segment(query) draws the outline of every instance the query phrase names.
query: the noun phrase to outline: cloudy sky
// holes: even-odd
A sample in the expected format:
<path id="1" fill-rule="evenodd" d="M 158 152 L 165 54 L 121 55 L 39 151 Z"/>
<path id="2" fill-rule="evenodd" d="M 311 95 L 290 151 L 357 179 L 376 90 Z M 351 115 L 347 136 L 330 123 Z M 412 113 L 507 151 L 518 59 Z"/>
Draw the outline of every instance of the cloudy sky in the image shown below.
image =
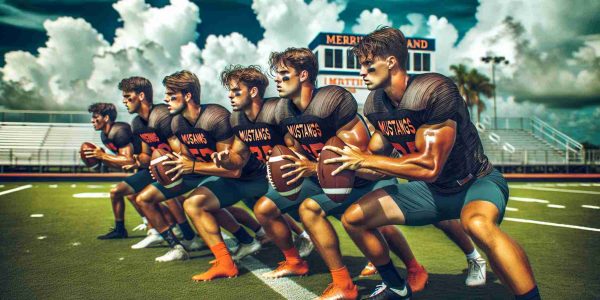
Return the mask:
<path id="1" fill-rule="evenodd" d="M 320 31 L 366 33 L 381 25 L 394 26 L 404 31 L 406 35 L 435 38 L 437 43 L 436 60 L 437 72 L 449 75 L 450 64 L 464 63 L 486 74 L 490 73 L 489 67 L 478 61 L 482 55 L 501 55 L 507 57 L 511 63 L 498 69 L 498 116 L 514 117 L 536 115 L 579 140 L 600 144 L 600 30 L 600 1 L 592 0 L 559 1 L 545 0 L 516 1 L 468 0 L 439 1 L 429 0 L 350 0 L 346 1 L 318 0 L 229 0 L 225 1 L 155 0 L 86 1 L 66 0 L 0 0 L 0 106 L 18 108 L 78 109 L 96 101 L 114 101 L 120 98 L 115 84 L 123 77 L 137 75 L 148 77 L 157 85 L 165 75 L 185 67 L 199 74 L 203 87 L 203 101 L 225 103 L 224 93 L 217 80 L 219 72 L 230 63 L 265 65 L 269 52 L 292 46 L 305 46 Z M 492 105 L 488 99 L 488 111 L 483 114 L 490 114 Z M 156 86 L 158 96 L 162 93 L 162 87 Z"/>

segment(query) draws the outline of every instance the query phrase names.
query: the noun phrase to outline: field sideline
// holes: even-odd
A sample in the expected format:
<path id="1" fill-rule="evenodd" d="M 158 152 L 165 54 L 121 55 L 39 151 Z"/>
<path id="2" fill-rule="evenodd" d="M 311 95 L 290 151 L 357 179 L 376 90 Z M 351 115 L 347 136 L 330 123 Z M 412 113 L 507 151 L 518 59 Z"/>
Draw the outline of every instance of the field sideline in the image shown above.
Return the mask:
<path id="1" fill-rule="evenodd" d="M 319 295 L 330 281 L 329 273 L 316 252 L 309 257 L 310 277 L 292 278 L 289 282 L 263 281 L 256 276 L 268 268 L 274 268 L 283 257 L 275 247 L 264 249 L 252 259 L 244 259 L 237 279 L 222 279 L 205 283 L 193 283 L 190 276 L 208 269 L 212 255 L 208 249 L 192 252 L 192 259 L 185 262 L 155 263 L 153 259 L 167 251 L 166 246 L 132 251 L 129 247 L 142 238 L 144 234 L 130 230 L 140 223 L 140 218 L 128 203 L 126 211 L 126 225 L 130 234 L 130 239 L 114 241 L 98 241 L 95 236 L 106 231 L 114 223 L 107 193 L 112 183 L 106 182 L 0 182 L 0 283 L 0 299 L 138 299 L 142 298 L 167 299 L 199 298 L 204 299 L 267 299 L 302 298 L 312 294 Z M 534 269 L 543 299 L 600 299 L 600 258 L 597 254 L 600 246 L 600 183 L 562 183 L 538 182 L 533 183 L 511 183 L 511 197 L 505 219 L 501 227 L 524 247 Z M 500 284 L 488 267 L 488 283 L 483 288 L 467 288 L 464 284 L 466 262 L 461 251 L 433 226 L 409 227 L 401 226 L 417 258 L 430 272 L 430 283 L 426 290 L 414 295 L 413 299 L 511 299 L 508 290 Z M 357 276 L 366 261 L 344 232 L 339 222 L 333 222 L 340 235 L 342 252 L 352 275 Z M 380 282 L 378 277 L 364 279 L 356 277 L 360 295 L 365 296 Z M 404 266 L 396 259 L 397 266 Z"/>

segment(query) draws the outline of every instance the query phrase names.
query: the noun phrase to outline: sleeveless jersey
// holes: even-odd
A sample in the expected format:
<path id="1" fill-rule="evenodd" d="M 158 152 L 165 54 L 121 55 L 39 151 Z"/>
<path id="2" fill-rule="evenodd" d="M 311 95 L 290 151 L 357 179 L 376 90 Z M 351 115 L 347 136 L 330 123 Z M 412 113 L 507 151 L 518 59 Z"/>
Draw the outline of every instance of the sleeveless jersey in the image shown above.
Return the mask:
<path id="1" fill-rule="evenodd" d="M 108 135 L 101 131 L 101 141 L 108 149 L 114 153 L 117 153 L 119 149 L 124 147 L 131 143 L 134 144 L 132 131 L 130 125 L 126 123 L 122 122 L 115 122 L 111 127 L 109 131 Z"/>
<path id="2" fill-rule="evenodd" d="M 168 144 L 168 140 L 173 134 L 171 130 L 171 121 L 172 117 L 170 114 L 167 106 L 163 104 L 153 105 L 147 121 L 138 116 L 136 116 L 132 122 L 132 128 L 134 136 L 142 142 L 146 142 L 152 151 L 158 148 L 167 150 L 168 151 L 172 151 Z"/>
<path id="3" fill-rule="evenodd" d="M 223 106 L 216 104 L 203 104 L 197 120 L 192 124 L 180 114 L 174 116 L 171 125 L 172 133 L 179 139 L 181 143 L 185 144 L 191 153 L 197 160 L 205 162 L 212 162 L 211 154 L 217 151 L 217 142 L 226 140 L 234 136 L 229 122 L 230 114 Z M 253 177 L 259 175 L 265 175 L 266 167 L 252 155 L 242 169 L 241 178 Z"/>
<path id="4" fill-rule="evenodd" d="M 488 174 L 492 170 L 492 166 L 485 155 L 476 128 L 470 120 L 466 103 L 460 95 L 456 86 L 450 79 L 440 74 L 430 73 L 415 76 L 410 78 L 407 88 L 398 107 L 395 107 L 382 89 L 375 90 L 370 93 L 365 103 L 364 114 L 375 128 L 382 133 L 398 152 L 404 155 L 416 152 L 415 141 L 416 132 L 420 126 L 442 123 L 449 119 L 454 120 L 457 124 L 456 140 L 446 163 L 438 179 L 433 183 L 429 184 L 434 190 L 445 193 L 454 193 L 462 190 L 467 183 L 476 176 L 480 177 Z"/>
<path id="5" fill-rule="evenodd" d="M 276 109 L 279 98 L 270 98 L 264 100 L 262 107 L 254 121 L 250 120 L 243 111 L 236 111 L 231 114 L 230 122 L 234 134 L 248 146 L 250 150 L 257 159 L 264 163 L 269 152 L 274 145 L 285 145 L 281 128 L 277 125 L 275 117 Z"/>

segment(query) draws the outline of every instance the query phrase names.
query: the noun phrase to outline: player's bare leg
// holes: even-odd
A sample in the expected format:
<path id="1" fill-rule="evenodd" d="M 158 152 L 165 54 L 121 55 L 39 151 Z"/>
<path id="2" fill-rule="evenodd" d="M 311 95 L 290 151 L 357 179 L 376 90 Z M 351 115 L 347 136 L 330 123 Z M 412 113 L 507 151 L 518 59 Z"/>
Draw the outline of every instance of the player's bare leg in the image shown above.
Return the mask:
<path id="1" fill-rule="evenodd" d="M 184 260 L 189 258 L 186 249 L 193 250 L 190 248 L 194 247 L 198 248 L 201 247 L 199 239 L 195 237 L 195 233 L 191 229 L 187 232 L 182 232 L 184 236 L 184 240 L 180 241 L 173 233 L 161 210 L 157 205 L 158 204 L 166 200 L 163 194 L 154 185 L 148 185 L 138 196 L 136 201 L 150 222 L 168 244 L 171 250 L 164 255 L 156 258 L 157 261 L 162 262 L 177 260 Z"/>
<path id="2" fill-rule="evenodd" d="M 223 228 L 233 234 L 236 239 L 237 245 L 233 251 L 232 249 L 232 257 L 235 261 L 242 259 L 246 256 L 256 253 L 261 249 L 261 243 L 249 235 L 245 228 L 241 226 L 236 217 L 226 208 L 212 211 L 212 213 L 218 224 Z M 242 218 L 251 217 L 245 209 L 243 213 L 248 215 Z M 263 231 L 261 226 L 261 231 Z"/>
<path id="3" fill-rule="evenodd" d="M 467 277 L 464 283 L 468 286 L 477 286 L 484 285 L 486 281 L 486 261 L 478 252 L 475 248 L 471 240 L 464 231 L 463 227 L 458 220 L 448 220 L 435 223 L 434 226 L 443 231 L 447 237 L 455 243 L 462 250 L 466 257 L 468 266 L 467 267 Z"/>
<path id="4" fill-rule="evenodd" d="M 193 276 L 192 279 L 196 281 L 208 281 L 216 278 L 225 277 L 233 277 L 237 276 L 238 272 L 237 268 L 221 235 L 221 230 L 213 212 L 220 211 L 220 204 L 218 199 L 210 190 L 205 187 L 199 187 L 192 192 L 188 198 L 183 204 L 185 211 L 191 219 L 194 226 L 215 257 L 213 265 L 207 272 L 199 274 Z"/>
<path id="5" fill-rule="evenodd" d="M 263 275 L 269 278 L 275 278 L 287 276 L 301 276 L 308 273 L 308 264 L 301 258 L 299 253 L 293 243 L 292 236 L 292 232 L 290 228 L 290 223 L 284 218 L 276 204 L 270 199 L 266 197 L 261 197 L 255 205 L 254 210 L 256 217 L 275 244 L 283 253 L 285 257 L 285 261 L 280 263 L 279 267 L 272 271 Z"/>
<path id="6" fill-rule="evenodd" d="M 465 230 L 477 245 L 487 254 L 488 258 L 492 264 L 494 270 L 515 295 L 523 295 L 530 292 L 537 287 L 527 256 L 519 244 L 500 229 L 497 224 L 499 212 L 496 206 L 489 202 L 485 201 L 471 201 L 462 209 L 461 216 L 461 222 Z"/>
<path id="7" fill-rule="evenodd" d="M 263 245 L 270 242 L 270 240 L 266 234 L 260 223 L 246 210 L 242 208 L 234 206 L 232 206 L 225 208 L 239 223 L 252 230 L 255 234 L 257 240 Z"/>
<path id="8" fill-rule="evenodd" d="M 301 203 L 299 211 L 301 219 L 304 226 L 314 243 L 320 255 L 325 262 L 331 273 L 333 281 L 325 291 L 321 297 L 326 299 L 329 294 L 343 294 L 344 299 L 355 299 L 358 294 L 357 288 L 352 281 L 350 274 L 343 262 L 338 237 L 331 223 L 327 220 L 326 215 L 319 204 L 312 199 L 308 198 Z"/>
<path id="9" fill-rule="evenodd" d="M 308 234 L 300 224 L 288 214 L 284 214 L 283 217 L 287 222 L 293 232 L 297 235 L 294 241 L 295 247 L 298 251 L 300 257 L 304 258 L 309 256 L 314 249 L 314 245 Z"/>
<path id="10" fill-rule="evenodd" d="M 388 225 L 377 228 L 387 242 L 388 246 L 393 253 L 400 258 L 407 268 L 407 280 L 413 292 L 417 292 L 424 289 L 428 281 L 428 274 L 424 267 L 417 261 L 406 239 L 397 226 L 393 225 Z M 371 264 L 375 273 L 377 273 L 375 266 Z"/>
<path id="11" fill-rule="evenodd" d="M 115 228 L 110 231 L 104 235 L 98 236 L 98 239 L 110 239 L 125 238 L 128 236 L 127 231 L 124 224 L 124 215 L 125 207 L 124 196 L 132 194 L 135 192 L 131 186 L 124 182 L 121 182 L 113 188 L 110 191 L 111 204 L 115 221 Z"/>

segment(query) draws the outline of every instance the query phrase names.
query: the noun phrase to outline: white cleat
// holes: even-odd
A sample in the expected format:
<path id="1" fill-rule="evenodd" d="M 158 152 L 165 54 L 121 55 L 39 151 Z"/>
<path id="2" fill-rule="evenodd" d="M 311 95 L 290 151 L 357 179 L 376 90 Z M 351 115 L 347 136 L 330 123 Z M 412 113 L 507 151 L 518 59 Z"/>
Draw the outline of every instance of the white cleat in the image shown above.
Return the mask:
<path id="1" fill-rule="evenodd" d="M 467 277 L 465 281 L 465 284 L 470 287 L 485 285 L 486 281 L 486 260 L 482 257 L 474 259 L 467 259 L 468 265 L 468 272 Z"/>
<path id="2" fill-rule="evenodd" d="M 195 237 L 191 240 L 180 240 L 180 243 L 184 246 L 186 250 L 190 251 L 194 251 L 202 249 L 205 245 L 201 239 L 197 236 L 193 236 Z"/>
<path id="3" fill-rule="evenodd" d="M 310 237 L 306 238 L 307 237 L 298 236 L 295 242 L 295 246 L 299 253 L 300 257 L 304 258 L 310 255 L 311 253 L 314 249 L 314 245 Z"/>
<path id="4" fill-rule="evenodd" d="M 165 254 L 162 256 L 156 258 L 155 261 L 160 262 L 167 262 L 181 260 L 185 260 L 189 259 L 189 256 L 187 252 L 182 245 L 175 245 L 175 247 L 171 249 Z"/>
<path id="5" fill-rule="evenodd" d="M 164 240 L 160 234 L 155 230 L 151 229 L 148 233 L 147 237 L 142 240 L 139 242 L 131 246 L 132 249 L 140 249 L 147 248 L 147 247 L 159 245 L 164 242 Z"/>
<path id="6" fill-rule="evenodd" d="M 252 239 L 254 240 L 249 244 L 246 244 L 240 243 L 238 248 L 236 252 L 232 255 L 232 257 L 234 261 L 238 261 L 249 255 L 253 254 L 257 252 L 261 249 L 261 244 L 256 239 Z"/>

